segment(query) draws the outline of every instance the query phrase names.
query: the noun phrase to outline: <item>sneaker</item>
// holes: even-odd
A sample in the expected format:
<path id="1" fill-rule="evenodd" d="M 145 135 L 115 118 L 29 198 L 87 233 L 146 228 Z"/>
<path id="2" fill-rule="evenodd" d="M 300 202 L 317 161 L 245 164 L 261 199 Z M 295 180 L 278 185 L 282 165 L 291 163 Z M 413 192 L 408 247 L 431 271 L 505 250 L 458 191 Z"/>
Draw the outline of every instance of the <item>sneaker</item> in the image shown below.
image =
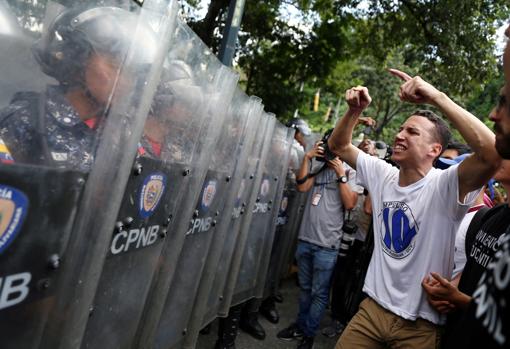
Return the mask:
<path id="1" fill-rule="evenodd" d="M 342 333 L 345 327 L 346 326 L 339 321 L 340 320 L 332 319 L 331 323 L 326 327 L 322 330 L 322 334 L 328 338 L 332 338 Z"/>
<path id="2" fill-rule="evenodd" d="M 314 337 L 310 337 L 304 336 L 303 338 L 297 347 L 297 349 L 313 349 L 314 345 Z"/>
<path id="3" fill-rule="evenodd" d="M 303 337 L 303 333 L 301 329 L 300 329 L 295 322 L 288 327 L 282 330 L 277 334 L 277 338 L 287 341 L 291 341 L 295 339 L 300 339 Z"/>

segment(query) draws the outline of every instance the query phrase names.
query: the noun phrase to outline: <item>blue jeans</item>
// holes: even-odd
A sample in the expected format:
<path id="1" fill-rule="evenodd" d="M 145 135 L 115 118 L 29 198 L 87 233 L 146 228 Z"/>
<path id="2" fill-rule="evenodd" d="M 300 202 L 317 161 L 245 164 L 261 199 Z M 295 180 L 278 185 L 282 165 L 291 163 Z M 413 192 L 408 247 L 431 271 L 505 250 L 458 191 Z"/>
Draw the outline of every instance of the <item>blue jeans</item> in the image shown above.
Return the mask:
<path id="1" fill-rule="evenodd" d="M 335 265 L 337 257 L 337 250 L 320 246 L 299 240 L 297 248 L 296 257 L 298 268 L 298 278 L 300 287 L 299 306 L 299 311 L 297 320 L 297 324 L 303 332 L 305 336 L 314 337 L 319 328 L 320 322 L 324 313 L 328 303 L 331 278 Z"/>

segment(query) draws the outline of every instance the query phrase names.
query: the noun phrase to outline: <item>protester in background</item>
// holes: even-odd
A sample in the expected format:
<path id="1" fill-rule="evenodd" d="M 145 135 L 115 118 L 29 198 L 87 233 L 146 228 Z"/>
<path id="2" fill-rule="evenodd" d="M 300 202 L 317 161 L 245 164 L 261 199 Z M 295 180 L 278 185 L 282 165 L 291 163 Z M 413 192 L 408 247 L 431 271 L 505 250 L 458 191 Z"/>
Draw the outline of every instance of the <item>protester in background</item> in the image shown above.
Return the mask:
<path id="1" fill-rule="evenodd" d="M 445 149 L 441 155 L 442 158 L 449 159 L 453 159 L 458 157 L 462 155 L 471 153 L 471 149 L 465 143 L 459 142 L 455 140 L 451 140 L 448 144 L 446 150 Z"/>

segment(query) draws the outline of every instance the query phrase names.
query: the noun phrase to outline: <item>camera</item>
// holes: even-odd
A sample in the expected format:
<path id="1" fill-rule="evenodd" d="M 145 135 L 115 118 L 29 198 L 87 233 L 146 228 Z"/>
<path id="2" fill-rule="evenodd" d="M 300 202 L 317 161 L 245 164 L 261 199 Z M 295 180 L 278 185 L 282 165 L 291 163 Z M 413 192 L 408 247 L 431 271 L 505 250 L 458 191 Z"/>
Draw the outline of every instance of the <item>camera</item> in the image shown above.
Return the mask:
<path id="1" fill-rule="evenodd" d="M 346 219 L 342 227 L 343 234 L 340 243 L 340 247 L 338 253 L 339 257 L 347 257 L 350 247 L 354 244 L 355 237 L 356 231 L 357 233 L 358 228 L 354 221 L 350 219 Z"/>
<path id="2" fill-rule="evenodd" d="M 317 161 L 324 162 L 333 160 L 336 156 L 329 150 L 328 144 L 328 140 L 330 137 L 333 131 L 333 129 L 329 129 L 331 130 L 326 131 L 321 140 L 322 144 L 321 146 L 324 150 L 324 156 L 317 156 L 316 159 Z"/>

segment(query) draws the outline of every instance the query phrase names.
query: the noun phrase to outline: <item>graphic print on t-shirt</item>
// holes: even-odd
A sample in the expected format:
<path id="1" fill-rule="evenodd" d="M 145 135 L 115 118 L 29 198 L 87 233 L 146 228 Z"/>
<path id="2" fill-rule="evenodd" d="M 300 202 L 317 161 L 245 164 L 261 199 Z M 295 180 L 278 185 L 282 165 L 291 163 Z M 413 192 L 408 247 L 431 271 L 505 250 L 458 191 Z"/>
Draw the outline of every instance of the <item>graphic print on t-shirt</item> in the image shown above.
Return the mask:
<path id="1" fill-rule="evenodd" d="M 415 246 L 415 237 L 417 234 L 419 228 L 417 223 L 414 218 L 411 208 L 404 202 L 396 201 L 389 202 L 383 202 L 383 209 L 382 213 L 383 225 L 383 229 L 381 234 L 382 244 L 384 252 L 394 258 L 401 259 L 409 255 L 413 250 Z"/>
<path id="2" fill-rule="evenodd" d="M 473 294 L 473 300 L 476 305 L 475 315 L 479 325 L 483 326 L 494 342 L 503 349 L 508 341 L 508 306 L 510 283 L 510 229 L 509 227 L 501 242 L 503 247 L 496 253 L 494 261 L 490 263 L 487 270 L 480 279 L 477 290 Z M 486 347 L 497 347 L 491 343 Z"/>

